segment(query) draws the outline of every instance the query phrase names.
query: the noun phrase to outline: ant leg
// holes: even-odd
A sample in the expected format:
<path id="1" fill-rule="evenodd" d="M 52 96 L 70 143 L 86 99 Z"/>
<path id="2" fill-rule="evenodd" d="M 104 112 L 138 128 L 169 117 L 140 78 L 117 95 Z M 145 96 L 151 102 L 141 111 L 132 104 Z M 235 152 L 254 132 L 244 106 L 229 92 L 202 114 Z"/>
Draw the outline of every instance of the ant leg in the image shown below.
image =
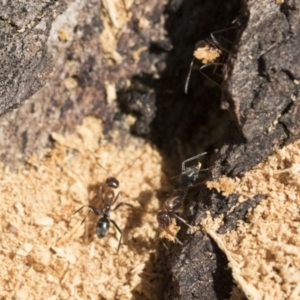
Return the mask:
<path id="1" fill-rule="evenodd" d="M 170 231 L 168 227 L 164 227 L 166 228 L 161 228 L 164 230 L 175 239 L 175 241 L 181 245 L 183 245 L 183 243 Z"/>
<path id="2" fill-rule="evenodd" d="M 176 214 L 174 213 L 172 213 L 172 215 L 185 224 L 187 227 L 192 228 L 194 227 L 189 224 L 182 218 Z"/>
<path id="3" fill-rule="evenodd" d="M 203 68 L 200 68 L 199 71 L 202 75 L 203 76 L 211 82 L 218 86 L 221 91 L 222 95 L 223 93 L 223 92 L 222 88 L 219 84 L 214 81 L 208 76 L 203 72 L 200 70 Z"/>
<path id="4" fill-rule="evenodd" d="M 207 154 L 207 152 L 204 152 L 202 153 L 187 159 L 182 162 L 182 171 L 185 171 L 186 169 L 185 164 L 188 162 L 198 159 L 199 157 Z"/>
<path id="5" fill-rule="evenodd" d="M 111 219 L 110 220 L 116 228 L 120 234 L 121 235 L 119 241 L 117 252 L 118 254 L 121 245 L 122 237 L 123 236 L 122 232 L 119 227 L 116 223 L 116 222 Z"/>
<path id="6" fill-rule="evenodd" d="M 210 34 L 211 38 L 216 45 L 218 45 L 219 48 L 224 51 L 228 53 L 229 53 L 229 51 L 225 49 L 223 49 L 223 48 L 220 44 L 216 37 L 215 38 L 215 34 L 230 30 L 235 29 L 237 28 L 234 26 L 232 27 L 226 28 L 221 30 L 215 31 Z"/>
<path id="7" fill-rule="evenodd" d="M 191 188 L 194 188 L 205 183 L 206 181 L 205 179 L 204 181 L 191 185 L 190 189 Z M 209 170 L 211 169 L 201 169 L 201 171 Z"/>
<path id="8" fill-rule="evenodd" d="M 77 213 L 85 207 L 89 207 L 90 209 L 84 218 L 81 223 L 81 225 L 83 224 L 90 213 L 92 211 L 93 211 L 95 215 L 101 215 L 102 213 L 99 209 L 91 205 L 85 205 L 83 206 L 74 212 L 73 215 Z"/>
<path id="9" fill-rule="evenodd" d="M 122 202 L 120 203 L 113 209 L 110 210 L 113 211 L 117 210 L 120 206 L 125 205 L 129 206 L 131 208 L 136 208 L 134 206 L 126 202 Z"/>
<path id="10" fill-rule="evenodd" d="M 188 92 L 188 87 L 191 74 L 193 65 L 194 63 L 194 56 L 191 62 L 190 67 L 187 78 L 185 84 L 185 86 L 184 91 L 186 95 Z"/>
<path id="11" fill-rule="evenodd" d="M 163 242 L 165 241 L 162 241 L 162 243 L 165 248 L 165 249 L 169 251 L 170 250 L 168 246 Z"/>
<path id="12" fill-rule="evenodd" d="M 120 193 L 119 191 L 117 195 L 111 204 L 111 206 L 115 204 L 118 199 L 118 198 L 120 194 Z M 118 204 L 117 208 L 119 206 Z"/>
<path id="13" fill-rule="evenodd" d="M 200 66 L 199 72 L 207 79 L 219 87 L 222 93 L 223 93 L 222 87 L 216 82 L 213 80 L 203 72 L 201 70 L 209 66 L 214 65 L 225 65 L 221 63 L 214 63 L 212 64 L 207 64 L 201 67 Z"/>
<path id="14" fill-rule="evenodd" d="M 100 185 L 99 188 L 98 193 L 99 198 L 100 196 L 100 201 L 103 202 L 103 196 L 102 185 Z"/>
<path id="15" fill-rule="evenodd" d="M 220 39 L 221 42 L 222 40 L 226 42 L 227 44 L 233 46 L 231 45 L 235 44 L 228 39 L 221 36 Z M 230 53 L 230 51 L 223 49 L 222 50 L 228 53 L 229 55 Z"/>
<path id="16" fill-rule="evenodd" d="M 88 212 L 82 221 L 80 225 L 82 225 L 85 221 L 88 216 L 92 210 L 89 210 Z"/>
<path id="17" fill-rule="evenodd" d="M 220 77 L 221 78 L 222 78 L 222 74 L 216 72 L 216 70 L 218 67 L 219 66 L 224 66 L 224 64 L 222 63 L 213 63 L 212 65 L 214 66 L 213 73 L 214 74 Z M 200 70 L 200 74 L 201 72 L 203 75 L 203 71 L 202 73 L 201 68 L 204 69 L 204 67 L 202 68 L 201 66 Z"/>
<path id="18" fill-rule="evenodd" d="M 85 205 L 81 207 L 72 214 L 76 214 L 77 213 L 85 207 L 89 207 L 90 209 L 91 210 L 95 213 L 93 214 L 100 216 L 98 215 L 102 215 L 102 211 L 97 208 L 97 207 L 90 205 Z"/>

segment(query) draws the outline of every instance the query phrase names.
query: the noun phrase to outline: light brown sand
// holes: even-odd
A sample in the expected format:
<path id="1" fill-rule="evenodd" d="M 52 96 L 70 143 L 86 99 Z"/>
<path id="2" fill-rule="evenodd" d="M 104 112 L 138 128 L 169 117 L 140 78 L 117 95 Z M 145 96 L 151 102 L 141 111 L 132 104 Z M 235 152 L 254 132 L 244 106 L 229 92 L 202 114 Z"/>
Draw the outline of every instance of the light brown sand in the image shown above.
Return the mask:
<path id="1" fill-rule="evenodd" d="M 57 134 L 52 135 L 56 142 L 54 150 L 48 150 L 45 158 L 30 157 L 28 166 L 13 174 L 2 166 L 0 170 L 1 216 L 0 285 L 0 299 L 6 299 L 142 299 L 157 299 L 162 293 L 161 286 L 164 263 L 159 260 L 155 252 L 158 240 L 157 233 L 156 214 L 159 204 L 155 194 L 161 184 L 160 155 L 146 143 L 121 149 L 103 139 L 101 121 L 88 116 L 81 126 L 77 126 L 77 134 L 65 137 Z M 95 226 L 97 218 L 91 215 L 84 225 L 80 225 L 87 209 L 75 215 L 74 211 L 95 197 L 95 190 L 109 176 L 116 176 L 120 182 L 120 201 L 126 201 L 135 206 L 133 210 L 124 206 L 111 214 L 111 218 L 116 221 L 123 232 L 124 243 L 117 255 L 117 249 L 119 236 L 112 224 L 107 236 L 100 240 L 95 234 Z M 99 167 L 92 152 L 109 172 Z"/>

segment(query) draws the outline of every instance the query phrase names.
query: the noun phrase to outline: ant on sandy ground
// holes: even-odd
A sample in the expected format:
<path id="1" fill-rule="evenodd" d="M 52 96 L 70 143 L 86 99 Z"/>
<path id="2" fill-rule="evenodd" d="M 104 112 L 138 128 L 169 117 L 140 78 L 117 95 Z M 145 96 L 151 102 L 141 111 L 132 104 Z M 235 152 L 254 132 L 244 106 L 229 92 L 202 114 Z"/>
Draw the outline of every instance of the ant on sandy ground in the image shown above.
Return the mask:
<path id="1" fill-rule="evenodd" d="M 120 236 L 117 251 L 118 253 L 120 248 L 123 234 L 120 228 L 114 220 L 110 218 L 110 212 L 115 211 L 122 206 L 125 205 L 131 208 L 134 208 L 134 206 L 126 202 L 121 202 L 117 204 L 114 208 L 112 208 L 116 203 L 119 197 L 120 193 L 115 194 L 115 189 L 119 188 L 119 181 L 115 177 L 111 176 L 105 180 L 104 186 L 100 185 L 97 196 L 104 205 L 104 208 L 100 209 L 95 206 L 91 205 L 84 205 L 74 212 L 73 214 L 75 214 L 82 210 L 85 206 L 89 208 L 88 212 L 80 224 L 82 225 L 91 211 L 97 216 L 101 216 L 96 225 L 96 234 L 99 239 L 104 238 L 107 234 L 109 230 L 110 226 L 110 222 L 112 223 L 120 234 Z M 95 159 L 98 165 L 106 171 L 108 172 L 98 161 L 95 155 L 91 152 Z M 134 160 L 128 168 L 129 170 L 132 166 L 139 157 Z M 124 170 L 123 168 L 118 175 Z"/>
<path id="2" fill-rule="evenodd" d="M 192 230 L 193 227 L 187 221 L 180 217 L 177 213 L 183 201 L 187 194 L 188 190 L 196 181 L 201 167 L 200 163 L 196 166 L 186 167 L 186 163 L 191 161 L 196 160 L 200 157 L 207 154 L 207 152 L 199 154 L 188 159 L 182 162 L 181 181 L 181 185 L 179 189 L 174 191 L 172 196 L 166 200 L 164 204 L 162 209 L 157 214 L 157 220 L 160 228 L 166 232 L 174 238 L 178 243 L 182 245 L 182 242 L 174 235 L 170 229 L 170 225 L 172 224 L 172 218 L 175 218 L 183 223 Z"/>

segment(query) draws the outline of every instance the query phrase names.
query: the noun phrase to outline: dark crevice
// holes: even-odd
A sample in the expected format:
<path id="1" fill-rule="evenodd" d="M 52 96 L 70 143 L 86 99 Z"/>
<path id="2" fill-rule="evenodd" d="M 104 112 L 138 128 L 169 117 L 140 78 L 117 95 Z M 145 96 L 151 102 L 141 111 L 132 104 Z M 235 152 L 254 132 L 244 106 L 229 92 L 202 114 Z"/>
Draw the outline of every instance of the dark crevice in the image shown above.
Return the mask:
<path id="1" fill-rule="evenodd" d="M 296 79 L 290 70 L 284 69 L 280 70 L 287 75 L 290 80 L 294 82 L 295 78 Z"/>
<path id="2" fill-rule="evenodd" d="M 16 32 L 19 28 L 20 29 L 17 25 L 12 22 L 11 20 L 3 18 L 4 17 L 0 17 L 0 21 L 6 22 L 8 24 L 15 29 L 16 29 Z"/>
<path id="3" fill-rule="evenodd" d="M 122 111 L 133 114 L 138 117 L 137 123 L 132 126 L 132 133 L 149 138 L 163 153 L 170 161 L 177 157 L 179 161 L 204 149 L 210 150 L 220 147 L 226 134 L 227 123 L 230 118 L 228 112 L 220 109 L 220 97 L 222 93 L 218 85 L 211 81 L 221 84 L 221 67 L 215 73 L 213 65 L 203 70 L 204 75 L 198 71 L 200 64 L 196 64 L 191 75 L 188 94 L 184 95 L 184 86 L 191 62 L 194 46 L 198 41 L 210 37 L 211 32 L 232 27 L 232 21 L 236 19 L 238 15 L 240 1 L 236 0 L 225 3 L 219 0 L 200 6 L 197 1 L 171 1 L 165 10 L 166 16 L 165 30 L 169 33 L 165 39 L 152 42 L 149 51 L 150 56 L 157 60 L 156 67 L 160 71 L 159 79 L 154 79 L 151 74 L 136 75 L 132 80 L 133 84 L 129 89 L 119 92 L 119 103 Z M 236 30 L 231 29 L 216 35 L 219 40 L 229 40 L 230 44 L 226 42 L 226 48 L 233 47 L 236 34 Z M 155 106 L 155 114 L 150 115 L 148 110 L 141 103 L 147 97 L 153 98 L 152 102 Z M 236 23 L 240 26 L 245 24 L 245 17 Z M 179 145 L 185 145 L 185 155 Z M 209 81 L 206 77 L 213 78 Z M 217 118 L 219 123 L 214 122 Z"/>
<path id="4" fill-rule="evenodd" d="M 268 82 L 271 82 L 270 77 L 267 71 L 266 64 L 266 63 L 263 57 L 261 56 L 258 60 L 258 72 L 259 76 L 260 76 L 267 79 Z"/>
<path id="5" fill-rule="evenodd" d="M 213 274 L 214 285 L 214 289 L 216 293 L 216 299 L 221 300 L 228 299 L 233 288 L 234 284 L 231 272 L 231 269 L 227 267 L 227 268 L 223 266 L 228 266 L 228 260 L 226 256 L 218 246 L 212 239 L 211 241 L 212 243 L 214 248 L 214 252 L 216 255 L 216 264 L 217 268 Z"/>
<path id="6" fill-rule="evenodd" d="M 166 37 L 152 41 L 149 45 L 149 52 L 144 55 L 156 62 L 156 69 L 159 74 L 145 73 L 138 74 L 131 79 L 131 87 L 118 91 L 118 103 L 121 111 L 135 116 L 137 120 L 131 128 L 133 134 L 146 138 L 159 149 L 163 158 L 162 166 L 163 170 L 168 170 L 170 177 L 179 175 L 182 160 L 205 151 L 212 151 L 221 147 L 233 134 L 237 143 L 243 143 L 245 139 L 242 136 L 235 121 L 231 119 L 229 111 L 221 109 L 221 96 L 227 93 L 218 86 L 222 84 L 222 66 L 215 73 L 213 66 L 204 69 L 202 75 L 198 70 L 202 64 L 198 62 L 192 72 L 189 85 L 188 94 L 184 94 L 184 87 L 192 58 L 195 45 L 198 41 L 209 38 L 212 32 L 233 27 L 232 22 L 236 19 L 236 28 L 220 32 L 217 36 L 218 41 L 225 50 L 221 62 L 225 64 L 241 33 L 241 27 L 246 28 L 248 14 L 239 14 L 240 6 L 240 0 L 227 1 L 219 0 L 208 1 L 200 4 L 197 0 L 185 1 L 174 1 L 170 2 L 165 11 L 165 25 Z M 170 283 L 168 290 L 170 294 L 168 299 L 223 299 L 230 295 L 233 285 L 233 281 L 226 257 L 216 245 L 212 246 L 212 252 L 208 253 L 205 247 L 214 243 L 204 236 L 205 244 L 200 242 L 201 238 L 195 240 L 195 244 L 188 246 L 195 250 L 189 254 L 189 259 L 183 260 L 182 256 L 185 250 L 175 246 L 170 255 L 174 260 L 169 259 L 173 279 Z M 213 214 L 217 215 L 226 210 L 227 206 L 226 202 L 215 199 L 212 208 Z M 199 202 L 194 205 L 198 211 L 197 205 L 211 205 L 194 195 L 191 201 Z M 180 270 L 190 267 L 198 271 L 182 274 L 176 269 L 177 262 Z M 198 255 L 202 255 L 208 268 L 200 267 L 197 261 Z M 181 291 L 191 285 L 195 286 L 196 292 L 189 291 L 185 294 Z M 179 239 L 185 234 L 186 228 L 179 233 Z M 227 166 L 227 162 L 221 161 L 220 168 Z M 198 281 L 202 278 L 206 278 L 206 282 Z M 205 78 L 210 77 L 216 84 Z M 209 161 L 211 154 L 204 158 Z"/>
<path id="7" fill-rule="evenodd" d="M 296 11 L 296 6 L 294 0 L 285 0 L 280 6 L 280 10 L 284 15 L 289 25 L 290 34 L 291 33 L 293 33 L 293 29 L 292 31 L 293 26 L 291 26 L 290 17 L 291 14 Z"/>
<path id="8" fill-rule="evenodd" d="M 294 103 L 292 100 L 291 102 L 287 104 L 287 105 L 284 109 L 281 114 L 282 116 L 289 113 L 289 112 L 291 108 L 294 104 Z"/>
<path id="9" fill-rule="evenodd" d="M 280 147 L 281 148 L 285 146 L 287 141 L 289 140 L 290 136 L 290 132 L 287 125 L 283 122 L 279 121 L 278 124 L 281 125 L 286 135 L 286 137 L 282 142 L 281 140 Z"/>
<path id="10" fill-rule="evenodd" d="M 295 5 L 294 0 L 285 0 L 280 6 L 280 10 L 285 16 L 288 22 L 289 22 L 289 16 L 291 12 L 291 11 L 295 11 L 296 9 Z"/>

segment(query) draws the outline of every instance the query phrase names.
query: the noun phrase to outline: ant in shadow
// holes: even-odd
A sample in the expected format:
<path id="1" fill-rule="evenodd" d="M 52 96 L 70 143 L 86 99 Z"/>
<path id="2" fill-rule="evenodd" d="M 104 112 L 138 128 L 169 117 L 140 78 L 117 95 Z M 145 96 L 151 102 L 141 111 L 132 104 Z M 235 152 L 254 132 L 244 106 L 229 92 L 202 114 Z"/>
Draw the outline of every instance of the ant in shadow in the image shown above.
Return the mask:
<path id="1" fill-rule="evenodd" d="M 222 47 L 220 43 L 215 36 L 215 34 L 225 31 L 230 30 L 236 27 L 231 27 L 225 29 L 213 32 L 209 35 L 212 36 L 208 39 L 202 40 L 196 43 L 194 52 L 193 53 L 193 58 L 191 62 L 184 89 L 185 94 L 189 93 L 188 92 L 188 88 L 189 82 L 195 59 L 199 60 L 203 65 L 199 68 L 199 72 L 207 79 L 217 85 L 221 88 L 220 85 L 213 80 L 202 71 L 203 69 L 213 65 L 214 66 L 223 66 L 223 63 L 219 62 L 224 54 L 229 52 L 223 47 Z"/>
<path id="2" fill-rule="evenodd" d="M 178 243 L 182 245 L 182 242 L 173 234 L 169 228 L 172 222 L 172 218 L 175 218 L 183 223 L 191 229 L 193 228 L 187 221 L 180 217 L 177 213 L 181 206 L 182 202 L 186 196 L 189 188 L 191 186 L 196 182 L 201 166 L 200 162 L 197 166 L 186 167 L 186 163 L 191 161 L 196 160 L 200 157 L 207 154 L 207 152 L 199 154 L 188 159 L 182 162 L 181 181 L 181 185 L 179 189 L 174 191 L 173 195 L 165 201 L 162 209 L 157 214 L 157 220 L 160 228 L 165 231 L 175 239 Z"/>
<path id="3" fill-rule="evenodd" d="M 224 56 L 231 54 L 225 47 L 223 47 L 216 37 L 216 33 L 217 34 L 234 29 L 239 30 L 245 23 L 247 19 L 247 16 L 241 14 L 231 23 L 235 25 L 230 27 L 212 32 L 211 31 L 210 38 L 204 40 L 200 40 L 200 41 L 196 43 L 194 52 L 193 53 L 193 58 L 191 62 L 190 67 L 185 83 L 184 89 L 184 93 L 187 94 L 188 92 L 188 88 L 191 75 L 195 59 L 200 61 L 203 65 L 199 68 L 199 72 L 207 79 L 215 84 L 220 88 L 223 93 L 222 87 L 203 72 L 202 70 L 210 66 L 214 66 L 216 67 L 225 65 L 224 63 L 219 61 L 224 61 Z M 233 43 L 223 37 L 222 38 L 228 45 Z"/>
<path id="4" fill-rule="evenodd" d="M 88 212 L 82 221 L 81 225 L 84 223 L 91 211 L 97 216 L 101 216 L 96 225 L 96 234 L 99 239 L 104 238 L 107 234 L 109 230 L 110 226 L 110 222 L 112 223 L 120 234 L 120 237 L 118 245 L 117 252 L 118 253 L 120 248 L 123 235 L 121 229 L 114 220 L 110 218 L 110 212 L 115 211 L 123 205 L 129 206 L 130 208 L 134 208 L 134 206 L 126 202 L 121 202 L 117 204 L 114 208 L 112 208 L 116 203 L 119 197 L 120 193 L 115 194 L 115 189 L 119 188 L 119 181 L 115 177 L 109 176 L 105 181 L 104 186 L 100 185 L 97 196 L 103 204 L 104 202 L 104 208 L 101 209 L 95 206 L 91 205 L 84 205 L 74 212 L 73 214 L 75 214 L 82 210 L 85 206 L 89 208 Z M 93 153 L 92 154 L 96 160 L 97 164 L 102 168 L 107 171 L 97 160 L 97 159 Z M 129 168 L 133 165 L 135 161 L 129 166 Z M 124 170 L 122 169 L 119 174 Z"/>

